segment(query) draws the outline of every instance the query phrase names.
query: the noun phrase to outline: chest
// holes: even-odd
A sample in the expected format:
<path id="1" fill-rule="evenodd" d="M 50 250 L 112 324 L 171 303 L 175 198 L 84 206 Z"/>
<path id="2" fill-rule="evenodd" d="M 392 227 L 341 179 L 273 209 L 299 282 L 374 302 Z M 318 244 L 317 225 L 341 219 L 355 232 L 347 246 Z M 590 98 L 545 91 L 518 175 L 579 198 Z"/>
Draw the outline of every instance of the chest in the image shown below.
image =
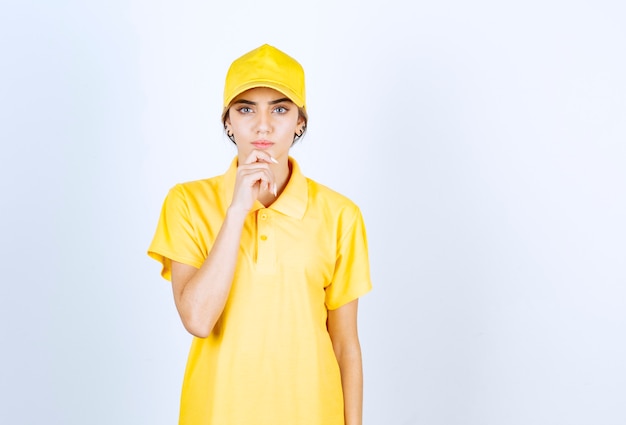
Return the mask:
<path id="1" fill-rule="evenodd" d="M 240 258 L 260 272 L 274 272 L 279 270 L 283 273 L 291 271 L 298 274 L 305 274 L 318 280 L 329 281 L 335 266 L 337 247 L 336 228 L 330 219 L 322 214 L 307 214 L 301 219 L 290 217 L 269 209 L 260 209 L 248 215 L 242 234 L 240 248 Z"/>

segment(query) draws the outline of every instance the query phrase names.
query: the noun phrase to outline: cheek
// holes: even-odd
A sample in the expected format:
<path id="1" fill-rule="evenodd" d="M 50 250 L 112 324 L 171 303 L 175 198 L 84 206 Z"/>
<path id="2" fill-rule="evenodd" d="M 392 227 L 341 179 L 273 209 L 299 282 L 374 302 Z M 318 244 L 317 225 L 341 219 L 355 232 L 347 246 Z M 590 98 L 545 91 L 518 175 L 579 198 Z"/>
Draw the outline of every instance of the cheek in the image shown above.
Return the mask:
<path id="1" fill-rule="evenodd" d="M 250 125 L 246 125 L 246 124 L 245 120 L 239 119 L 231 119 L 230 123 L 230 127 L 234 133 L 242 133 L 250 130 L 249 129 Z"/>
<path id="2" fill-rule="evenodd" d="M 295 117 L 291 117 L 287 120 L 285 120 L 282 124 L 282 129 L 287 133 L 294 133 L 297 131 L 298 127 L 298 120 L 297 116 Z"/>

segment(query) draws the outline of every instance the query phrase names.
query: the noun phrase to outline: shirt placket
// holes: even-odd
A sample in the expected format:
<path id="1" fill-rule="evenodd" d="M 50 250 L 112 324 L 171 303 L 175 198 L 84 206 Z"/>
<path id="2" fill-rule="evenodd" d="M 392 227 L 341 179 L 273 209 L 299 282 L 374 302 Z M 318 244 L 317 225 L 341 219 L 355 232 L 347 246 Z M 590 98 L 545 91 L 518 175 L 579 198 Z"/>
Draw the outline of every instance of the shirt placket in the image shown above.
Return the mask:
<path id="1" fill-rule="evenodd" d="M 276 239 L 274 226 L 272 222 L 273 218 L 271 210 L 267 209 L 261 209 L 257 211 L 257 257 L 256 265 L 258 270 L 262 272 L 271 273 L 275 272 L 276 268 Z"/>

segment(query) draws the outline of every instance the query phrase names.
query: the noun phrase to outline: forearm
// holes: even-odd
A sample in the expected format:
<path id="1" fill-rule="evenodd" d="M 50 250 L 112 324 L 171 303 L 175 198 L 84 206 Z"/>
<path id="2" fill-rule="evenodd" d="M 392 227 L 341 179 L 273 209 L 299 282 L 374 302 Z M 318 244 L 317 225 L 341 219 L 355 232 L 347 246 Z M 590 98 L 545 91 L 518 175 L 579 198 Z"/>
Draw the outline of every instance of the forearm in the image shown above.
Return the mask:
<path id="1" fill-rule="evenodd" d="M 213 245 L 206 259 L 203 264 L 184 285 L 177 304 L 183 323 L 189 332 L 199 337 L 207 337 L 222 313 L 230 292 L 237 262 L 241 235 L 246 214 L 242 212 L 229 210 Z"/>
<path id="2" fill-rule="evenodd" d="M 346 350 L 338 350 L 336 354 L 341 373 L 341 377 L 344 401 L 344 416 L 346 425 L 362 425 L 363 387 L 362 359 L 359 343 Z"/>

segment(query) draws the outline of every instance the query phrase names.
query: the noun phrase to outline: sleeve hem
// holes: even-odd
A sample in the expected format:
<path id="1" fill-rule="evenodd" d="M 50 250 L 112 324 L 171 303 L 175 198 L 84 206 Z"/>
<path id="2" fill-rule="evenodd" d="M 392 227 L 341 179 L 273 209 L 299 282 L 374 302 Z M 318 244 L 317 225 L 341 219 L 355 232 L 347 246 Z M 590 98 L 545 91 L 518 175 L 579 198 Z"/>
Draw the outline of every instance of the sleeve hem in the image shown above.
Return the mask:
<path id="1" fill-rule="evenodd" d="M 341 297 L 333 303 L 326 303 L 327 310 L 335 310 L 348 303 L 366 294 L 372 290 L 372 285 L 370 282 L 368 285 L 361 289 L 345 295 Z"/>
<path id="2" fill-rule="evenodd" d="M 169 250 L 157 247 L 151 247 L 147 252 L 149 257 L 161 263 L 162 267 L 161 275 L 165 280 L 171 281 L 171 272 L 170 267 L 171 261 L 174 261 L 188 265 L 199 269 L 203 265 L 203 260 L 196 260 L 198 259 L 183 256 Z"/>

